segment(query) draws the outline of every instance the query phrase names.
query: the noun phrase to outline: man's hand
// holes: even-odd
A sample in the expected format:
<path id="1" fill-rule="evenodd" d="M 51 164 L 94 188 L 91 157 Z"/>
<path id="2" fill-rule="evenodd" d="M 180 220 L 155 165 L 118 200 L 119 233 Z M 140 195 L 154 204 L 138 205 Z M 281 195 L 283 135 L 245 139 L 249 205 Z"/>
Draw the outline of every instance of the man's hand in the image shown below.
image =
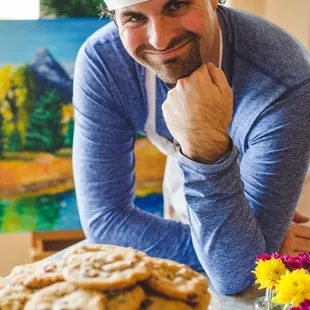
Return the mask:
<path id="1" fill-rule="evenodd" d="M 310 252 L 310 227 L 306 226 L 300 225 L 309 221 L 308 217 L 303 216 L 296 211 L 293 220 L 294 224 L 291 225 L 284 241 L 280 250 L 280 253 L 289 255 L 294 257 L 298 255 L 298 253 L 303 252 Z"/>
<path id="2" fill-rule="evenodd" d="M 211 164 L 223 157 L 229 151 L 230 145 L 230 140 L 228 134 L 228 129 L 232 120 L 233 106 L 233 94 L 225 76 L 224 72 L 213 64 L 209 63 L 207 66 L 204 64 L 196 70 L 188 77 L 179 79 L 175 87 L 168 92 L 168 96 L 162 107 L 165 120 L 168 128 L 173 136 L 178 142 L 184 155 L 193 160 L 202 163 Z"/>

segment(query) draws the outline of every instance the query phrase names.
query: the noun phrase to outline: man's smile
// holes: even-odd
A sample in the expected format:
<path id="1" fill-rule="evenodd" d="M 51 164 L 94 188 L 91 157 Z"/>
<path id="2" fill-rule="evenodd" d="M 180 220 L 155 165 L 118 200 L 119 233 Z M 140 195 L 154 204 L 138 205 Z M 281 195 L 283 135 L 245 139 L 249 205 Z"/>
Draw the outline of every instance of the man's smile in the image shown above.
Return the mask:
<path id="1" fill-rule="evenodd" d="M 167 51 L 157 52 L 147 52 L 148 55 L 153 59 L 158 59 L 160 60 L 169 58 L 174 57 L 178 55 L 183 52 L 183 51 L 186 47 L 190 41 L 186 41 L 186 42 L 182 44 L 175 48 L 171 49 Z"/>

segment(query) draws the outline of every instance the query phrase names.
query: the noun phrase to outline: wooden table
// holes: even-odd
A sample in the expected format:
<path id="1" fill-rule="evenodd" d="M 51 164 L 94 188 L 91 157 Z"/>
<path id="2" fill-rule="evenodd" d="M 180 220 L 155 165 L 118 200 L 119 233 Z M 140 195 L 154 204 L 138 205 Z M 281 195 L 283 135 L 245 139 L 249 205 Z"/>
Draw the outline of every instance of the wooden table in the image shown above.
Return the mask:
<path id="1" fill-rule="evenodd" d="M 210 292 L 212 297 L 211 299 L 211 303 L 208 308 L 208 310 L 250 310 L 254 309 L 253 305 L 256 299 L 264 294 L 264 292 L 257 289 L 257 286 L 253 286 L 242 294 L 239 294 L 230 296 L 218 295 L 211 287 Z M 82 244 L 86 244 L 86 240 L 78 243 L 47 258 L 46 260 L 61 259 L 66 252 L 70 249 L 78 245 Z"/>

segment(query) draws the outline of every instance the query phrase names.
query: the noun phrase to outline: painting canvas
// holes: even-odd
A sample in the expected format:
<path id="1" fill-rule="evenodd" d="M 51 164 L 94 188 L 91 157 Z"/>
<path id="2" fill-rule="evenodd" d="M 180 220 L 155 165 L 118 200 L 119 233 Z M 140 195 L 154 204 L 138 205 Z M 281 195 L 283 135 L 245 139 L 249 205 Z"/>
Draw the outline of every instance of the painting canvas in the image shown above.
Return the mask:
<path id="1" fill-rule="evenodd" d="M 0 40 L 2 48 L 0 50 L 0 233 L 15 232 L 53 230 L 81 229 L 77 208 L 72 171 L 72 145 L 74 126 L 74 116 L 72 104 L 72 92 L 74 64 L 78 50 L 87 37 L 110 20 L 95 18 L 67 18 L 45 19 L 34 21 L 0 21 Z M 161 154 L 144 138 L 138 136 L 135 147 L 136 161 L 136 206 L 162 216 L 162 200 L 161 185 L 166 157 Z"/>

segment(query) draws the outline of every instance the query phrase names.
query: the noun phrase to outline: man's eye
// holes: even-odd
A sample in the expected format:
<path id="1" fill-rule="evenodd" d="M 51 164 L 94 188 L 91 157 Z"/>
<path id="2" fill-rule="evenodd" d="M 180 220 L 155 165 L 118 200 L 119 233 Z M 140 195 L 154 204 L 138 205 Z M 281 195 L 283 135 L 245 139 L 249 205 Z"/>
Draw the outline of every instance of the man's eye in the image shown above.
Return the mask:
<path id="1" fill-rule="evenodd" d="M 127 22 L 134 23 L 139 22 L 143 20 L 144 20 L 144 16 L 140 15 L 142 16 L 139 15 L 137 16 L 131 16 L 127 21 Z"/>
<path id="2" fill-rule="evenodd" d="M 183 8 L 186 4 L 186 3 L 182 1 L 177 1 L 179 2 L 170 3 L 168 8 L 166 9 L 169 10 L 177 10 Z"/>

